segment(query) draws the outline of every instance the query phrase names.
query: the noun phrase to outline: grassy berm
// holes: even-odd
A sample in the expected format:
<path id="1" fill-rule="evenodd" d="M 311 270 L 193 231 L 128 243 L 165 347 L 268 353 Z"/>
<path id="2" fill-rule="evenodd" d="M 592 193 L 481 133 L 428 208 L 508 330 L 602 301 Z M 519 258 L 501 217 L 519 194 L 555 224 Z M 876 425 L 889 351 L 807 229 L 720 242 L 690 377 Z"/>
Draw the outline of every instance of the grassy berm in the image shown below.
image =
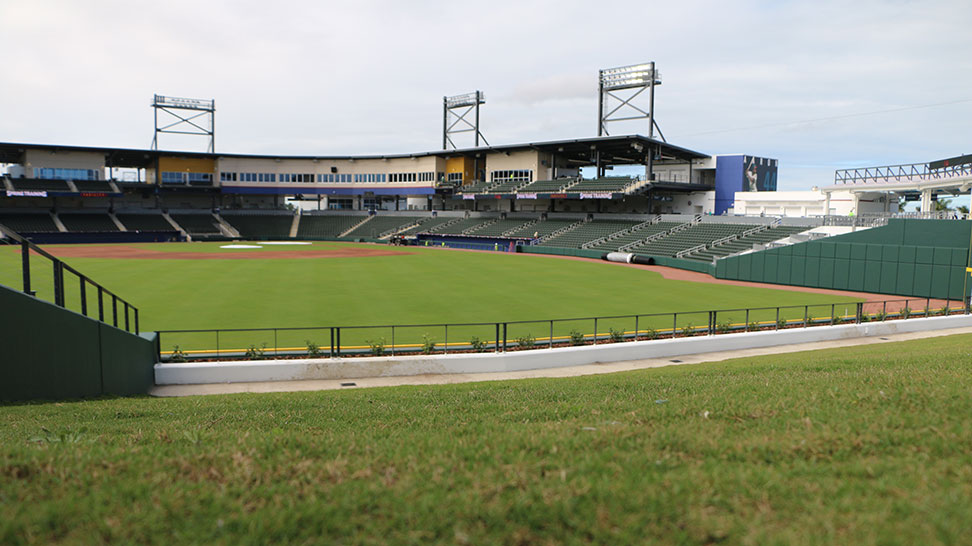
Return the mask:
<path id="1" fill-rule="evenodd" d="M 972 531 L 972 334 L 915 341 L 579 378 L 285 394 L 236 395 L 171 399 L 122 399 L 0 406 L 0 543 L 121 543 L 562 544 L 723 543 L 740 544 L 904 544 L 969 543 Z"/>

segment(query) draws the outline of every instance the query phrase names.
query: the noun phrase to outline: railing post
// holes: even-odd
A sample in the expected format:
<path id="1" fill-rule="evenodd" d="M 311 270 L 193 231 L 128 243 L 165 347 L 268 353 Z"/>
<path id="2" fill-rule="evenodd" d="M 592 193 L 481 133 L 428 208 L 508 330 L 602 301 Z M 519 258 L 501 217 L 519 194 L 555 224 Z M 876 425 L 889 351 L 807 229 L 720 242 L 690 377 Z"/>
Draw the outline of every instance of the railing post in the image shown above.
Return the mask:
<path id="1" fill-rule="evenodd" d="M 392 356 L 395 356 L 395 327 L 393 324 L 391 327 L 391 352 Z"/>
<path id="2" fill-rule="evenodd" d="M 596 317 L 593 319 L 594 323 L 594 329 L 593 344 L 595 345 L 597 344 L 598 330 L 597 326 L 598 324 L 598 320 Z"/>
<path id="3" fill-rule="evenodd" d="M 103 288 L 99 285 L 97 290 L 98 296 L 98 305 L 99 321 L 104 322 L 104 311 L 103 292 Z"/>
<path id="4" fill-rule="evenodd" d="M 886 320 L 887 312 L 887 300 L 886 300 L 882 302 L 882 322 Z"/>
<path id="5" fill-rule="evenodd" d="M 638 341 L 639 339 L 639 316 L 635 314 L 635 332 L 634 341 Z"/>
<path id="6" fill-rule="evenodd" d="M 139 312 L 137 308 L 134 308 L 135 331 L 136 335 L 140 334 L 139 317 Z"/>
<path id="7" fill-rule="evenodd" d="M 504 322 L 503 325 L 502 333 L 503 337 L 502 344 L 503 342 L 503 352 L 506 352 L 507 348 L 507 340 L 508 324 Z"/>
<path id="8" fill-rule="evenodd" d="M 672 335 L 672 339 L 676 338 L 677 326 L 677 313 L 673 313 L 673 322 Z"/>
<path id="9" fill-rule="evenodd" d="M 220 348 L 219 335 L 220 331 L 216 330 L 215 332 L 216 336 L 216 346 L 217 360 L 220 356 Z"/>
<path id="10" fill-rule="evenodd" d="M 124 304 L 124 316 L 125 330 L 127 333 L 130 329 L 129 316 L 129 305 L 127 302 L 123 302 Z"/>
<path id="11" fill-rule="evenodd" d="M 856 315 L 856 324 L 861 324 L 862 320 L 863 308 L 863 302 L 858 302 L 857 304 Z"/>
<path id="12" fill-rule="evenodd" d="M 118 327 L 117 306 L 117 297 L 112 293 L 112 308 L 113 322 L 113 326 Z"/>
<path id="13" fill-rule="evenodd" d="M 277 332 L 278 334 L 278 329 L 274 327 L 273 333 L 274 331 L 274 354 L 275 356 L 279 356 L 278 340 Z"/>
<path id="14" fill-rule="evenodd" d="M 803 321 L 804 327 L 805 329 L 808 325 L 808 320 L 809 316 L 808 311 L 808 306 L 809 305 L 805 306 L 804 320 Z"/>
<path id="15" fill-rule="evenodd" d="M 715 334 L 716 316 L 717 311 L 709 311 L 709 322 L 708 335 L 712 336 Z"/>
<path id="16" fill-rule="evenodd" d="M 79 276 L 80 292 L 81 315 L 87 316 L 87 306 L 85 280 L 84 276 Z"/>
<path id="17" fill-rule="evenodd" d="M 549 329 L 549 348 L 553 349 L 553 339 L 554 335 L 553 320 L 550 320 Z"/>
<path id="18" fill-rule="evenodd" d="M 334 327 L 330 327 L 330 352 L 329 354 L 332 359 L 335 356 L 334 343 L 335 340 Z"/>
<path id="19" fill-rule="evenodd" d="M 22 270 L 23 292 L 29 295 L 34 295 L 31 290 L 30 266 L 29 264 L 30 260 L 29 253 L 30 253 L 29 244 L 26 239 L 21 242 Z"/>
<path id="20" fill-rule="evenodd" d="M 341 355 L 341 329 L 340 327 L 336 327 L 336 354 L 339 358 Z"/>
<path id="21" fill-rule="evenodd" d="M 776 309 L 776 326 L 775 328 L 778 332 L 780 325 L 780 309 L 778 306 Z"/>
<path id="22" fill-rule="evenodd" d="M 745 331 L 749 332 L 750 328 L 750 321 L 749 319 L 750 315 L 750 311 L 747 307 L 745 317 Z"/>
<path id="23" fill-rule="evenodd" d="M 831 314 L 831 318 L 830 325 L 834 325 L 835 319 L 835 304 L 832 304 Z"/>
<path id="24" fill-rule="evenodd" d="M 60 282 L 60 276 L 61 272 L 60 267 L 60 263 L 54 260 L 53 265 L 54 300 L 54 304 L 64 308 L 62 292 L 63 286 Z"/>
<path id="25" fill-rule="evenodd" d="M 444 334 L 445 340 L 443 346 L 444 354 L 448 354 L 448 324 L 444 325 Z"/>
<path id="26" fill-rule="evenodd" d="M 494 348 L 494 352 L 496 353 L 500 352 L 500 327 L 499 322 L 495 324 Z"/>

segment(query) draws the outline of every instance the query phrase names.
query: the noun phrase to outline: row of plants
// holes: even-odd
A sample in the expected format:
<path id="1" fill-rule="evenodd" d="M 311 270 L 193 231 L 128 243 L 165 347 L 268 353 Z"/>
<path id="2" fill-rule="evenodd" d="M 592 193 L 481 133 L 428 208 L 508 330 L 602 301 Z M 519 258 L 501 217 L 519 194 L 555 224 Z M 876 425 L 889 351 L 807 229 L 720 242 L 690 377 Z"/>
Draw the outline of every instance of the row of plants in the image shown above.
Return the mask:
<path id="1" fill-rule="evenodd" d="M 709 334 L 708 327 L 700 327 L 690 323 L 664 334 L 653 328 L 640 329 L 634 335 L 611 327 L 606 338 L 598 335 L 596 340 L 573 328 L 564 341 L 542 342 L 543 347 L 578 346 L 593 343 L 618 343 L 626 341 L 654 340 L 659 338 L 690 337 Z M 782 317 L 769 324 L 753 321 L 743 325 L 734 325 L 729 319 L 718 323 L 714 327 L 715 334 L 726 334 L 735 331 L 748 332 L 794 328 L 816 325 L 845 324 L 857 322 L 857 316 L 816 317 L 808 315 L 805 319 L 788 320 Z M 917 312 L 906 306 L 897 312 L 890 314 L 882 310 L 875 313 L 861 313 L 860 322 L 881 322 L 891 319 L 907 319 L 913 316 L 946 316 L 956 311 L 967 312 L 972 310 L 945 306 L 937 309 L 927 307 Z M 496 346 L 497 342 L 491 342 L 473 336 L 466 347 L 451 351 L 482 353 Z M 514 339 L 512 344 L 505 345 L 504 350 L 529 350 L 537 347 L 537 339 L 530 333 Z M 385 337 L 365 341 L 369 348 L 367 354 L 374 356 L 385 356 L 389 352 Z M 253 343 L 244 351 L 242 357 L 249 360 L 267 359 L 267 343 L 258 346 Z M 305 340 L 306 352 L 299 357 L 322 358 L 330 354 L 311 340 Z M 433 354 L 438 346 L 437 341 L 426 332 L 417 352 L 426 355 Z M 168 362 L 187 362 L 191 357 L 176 344 L 168 358 Z"/>

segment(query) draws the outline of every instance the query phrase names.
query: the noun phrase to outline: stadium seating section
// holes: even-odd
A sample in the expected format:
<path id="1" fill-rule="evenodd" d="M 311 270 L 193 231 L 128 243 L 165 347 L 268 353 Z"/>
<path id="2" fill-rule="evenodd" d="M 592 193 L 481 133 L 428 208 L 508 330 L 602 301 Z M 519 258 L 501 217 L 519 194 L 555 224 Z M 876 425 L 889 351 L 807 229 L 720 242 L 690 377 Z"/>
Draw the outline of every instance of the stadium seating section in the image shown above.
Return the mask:
<path id="1" fill-rule="evenodd" d="M 12 212 L 8 213 L 0 213 L 0 223 L 18 233 L 35 233 L 58 232 L 59 230 L 54 221 L 48 213 L 21 213 Z"/>
<path id="2" fill-rule="evenodd" d="M 27 179 L 16 178 L 12 180 L 13 185 L 16 190 L 27 191 L 44 191 L 67 192 L 71 192 L 72 190 L 67 182 L 63 180 Z"/>
<path id="3" fill-rule="evenodd" d="M 495 220 L 494 218 L 465 218 L 454 223 L 439 225 L 427 232 L 438 234 L 445 234 L 458 235 L 474 228 L 482 226 Z"/>
<path id="4" fill-rule="evenodd" d="M 757 226 L 746 224 L 733 224 L 699 223 L 660 238 L 636 245 L 629 250 L 635 253 L 674 257 L 679 252 L 704 244 L 709 244 L 718 239 L 732 235 L 738 235 Z"/>
<path id="5" fill-rule="evenodd" d="M 108 193 L 115 192 L 108 181 L 75 181 L 74 184 L 79 192 Z"/>
<path id="6" fill-rule="evenodd" d="M 621 233 L 610 237 L 604 241 L 590 246 L 590 250 L 617 251 L 620 247 L 640 241 L 646 238 L 669 230 L 679 225 L 679 222 L 672 222 L 665 221 L 643 225 L 636 229 L 632 229 L 626 233 Z"/>
<path id="7" fill-rule="evenodd" d="M 550 219 L 533 224 L 527 225 L 519 229 L 512 231 L 509 235 L 515 237 L 523 237 L 527 238 L 542 237 L 552 234 L 554 232 L 578 222 L 578 220 L 565 219 Z"/>
<path id="8" fill-rule="evenodd" d="M 243 238 L 258 239 L 273 239 L 288 238 L 294 218 L 293 214 L 252 213 L 233 211 L 223 211 L 220 215 L 223 220 L 235 228 Z"/>
<path id="9" fill-rule="evenodd" d="M 579 248 L 584 244 L 631 228 L 641 222 L 635 221 L 603 220 L 595 220 L 581 224 L 573 229 L 552 237 L 544 241 L 543 245 L 566 248 Z"/>
<path id="10" fill-rule="evenodd" d="M 216 220 L 210 213 L 171 213 L 170 216 L 174 220 L 189 234 L 193 236 L 201 236 L 220 235 L 221 233 Z"/>
<path id="11" fill-rule="evenodd" d="M 794 234 L 806 231 L 809 227 L 793 226 L 775 226 L 764 230 L 735 239 L 731 241 L 712 246 L 703 251 L 685 255 L 684 258 L 708 262 L 720 258 L 752 249 L 755 244 L 765 244 L 782 239 Z"/>
<path id="12" fill-rule="evenodd" d="M 343 215 L 339 216 L 317 215 L 304 214 L 301 217 L 298 230 L 298 237 L 302 238 L 317 239 L 332 239 L 336 238 L 340 235 L 365 219 L 367 215 Z"/>
<path id="13" fill-rule="evenodd" d="M 115 216 L 129 231 L 176 231 L 165 219 L 161 214 L 120 213 Z"/>
<path id="14" fill-rule="evenodd" d="M 427 232 L 437 227 L 455 220 L 453 217 L 427 217 L 419 225 L 404 230 L 399 233 L 401 235 L 412 235 L 423 232 Z"/>
<path id="15" fill-rule="evenodd" d="M 519 229 L 528 225 L 536 223 L 536 219 L 501 219 L 492 223 L 477 227 L 467 231 L 466 233 L 477 236 L 501 236 L 507 232 Z"/>
<path id="16" fill-rule="evenodd" d="M 503 194 L 512 193 L 516 191 L 519 186 L 522 186 L 526 183 L 522 181 L 502 181 L 489 187 L 488 193 Z"/>
<path id="17" fill-rule="evenodd" d="M 626 177 L 605 177 L 594 179 L 584 179 L 580 181 L 575 185 L 570 187 L 570 192 L 611 192 L 620 193 L 634 181 L 630 178 Z"/>
<path id="18" fill-rule="evenodd" d="M 386 234 L 390 234 L 396 232 L 421 220 L 421 217 L 386 216 L 376 215 L 347 234 L 344 238 L 349 239 L 365 238 L 378 239 Z"/>
<path id="19" fill-rule="evenodd" d="M 534 182 L 519 189 L 518 192 L 531 193 L 556 193 L 561 191 L 567 186 L 574 184 L 577 180 L 573 178 L 564 178 L 566 179 L 546 180 L 539 180 Z"/>
<path id="20" fill-rule="evenodd" d="M 482 181 L 474 181 L 465 184 L 458 189 L 462 193 L 479 193 L 486 189 L 493 184 L 492 182 Z"/>
<path id="21" fill-rule="evenodd" d="M 118 227 L 106 213 L 75 213 L 71 214 L 61 213 L 58 216 L 65 228 L 70 232 L 114 232 L 119 231 Z"/>

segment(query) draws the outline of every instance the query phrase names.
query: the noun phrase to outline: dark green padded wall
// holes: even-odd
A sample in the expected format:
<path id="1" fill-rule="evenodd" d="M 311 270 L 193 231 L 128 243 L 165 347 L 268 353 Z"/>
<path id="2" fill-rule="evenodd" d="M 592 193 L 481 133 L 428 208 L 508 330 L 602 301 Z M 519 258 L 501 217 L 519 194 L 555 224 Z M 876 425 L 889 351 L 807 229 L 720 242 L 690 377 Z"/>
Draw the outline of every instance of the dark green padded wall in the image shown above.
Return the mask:
<path id="1" fill-rule="evenodd" d="M 155 333 L 137 336 L 0 285 L 0 340 L 3 348 L 0 354 L 0 400 L 59 399 L 86 397 L 106 394 L 125 395 L 144 393 L 154 384 Z"/>
<path id="2" fill-rule="evenodd" d="M 923 297 L 961 299 L 969 257 L 970 233 L 972 222 L 953 220 L 925 220 L 893 219 L 885 226 L 798 244 L 723 259 L 716 262 L 716 278 Z"/>

